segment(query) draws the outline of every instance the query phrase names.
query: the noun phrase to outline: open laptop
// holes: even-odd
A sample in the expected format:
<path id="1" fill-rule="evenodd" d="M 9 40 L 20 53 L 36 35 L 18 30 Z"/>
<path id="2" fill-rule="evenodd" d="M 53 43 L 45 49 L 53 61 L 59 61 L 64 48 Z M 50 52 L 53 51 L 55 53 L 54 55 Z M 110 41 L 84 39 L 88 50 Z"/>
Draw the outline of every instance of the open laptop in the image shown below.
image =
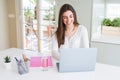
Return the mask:
<path id="1" fill-rule="evenodd" d="M 60 60 L 58 64 L 57 62 L 58 71 L 61 72 L 76 72 L 87 71 L 91 71 L 95 70 L 96 58 L 97 52 L 97 48 L 67 48 L 63 49 L 60 49 Z"/>

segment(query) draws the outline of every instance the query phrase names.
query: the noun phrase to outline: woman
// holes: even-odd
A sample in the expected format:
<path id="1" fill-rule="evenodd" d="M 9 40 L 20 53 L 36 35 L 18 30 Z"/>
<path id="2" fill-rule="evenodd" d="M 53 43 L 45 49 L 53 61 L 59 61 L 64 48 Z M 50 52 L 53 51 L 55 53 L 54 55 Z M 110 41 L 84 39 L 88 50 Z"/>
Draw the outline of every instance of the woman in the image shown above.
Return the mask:
<path id="1" fill-rule="evenodd" d="M 52 38 L 52 50 L 53 48 L 52 53 L 53 57 L 57 59 L 58 61 L 59 59 L 59 49 L 62 48 L 89 48 L 89 44 L 88 35 L 86 27 L 82 26 L 84 25 L 79 25 L 79 22 L 78 24 L 76 13 L 73 7 L 69 4 L 64 4 L 60 9 L 59 15 L 58 26 L 57 30 L 55 34 Z"/>

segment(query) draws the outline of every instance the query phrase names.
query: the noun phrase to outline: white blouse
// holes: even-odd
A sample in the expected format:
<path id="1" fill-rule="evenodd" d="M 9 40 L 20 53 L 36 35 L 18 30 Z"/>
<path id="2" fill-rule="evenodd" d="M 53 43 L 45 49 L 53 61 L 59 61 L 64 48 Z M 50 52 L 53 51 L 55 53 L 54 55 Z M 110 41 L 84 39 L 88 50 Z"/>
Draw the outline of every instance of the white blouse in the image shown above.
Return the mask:
<path id="1" fill-rule="evenodd" d="M 65 41 L 63 45 L 60 46 L 60 48 L 89 48 L 89 44 L 88 33 L 86 27 L 82 25 L 79 25 L 77 31 L 74 33 L 75 34 L 68 39 L 69 38 L 65 37 Z M 59 53 L 58 50 L 59 52 L 58 44 L 57 40 L 56 35 L 53 35 L 52 40 L 52 51 L 53 57 L 59 58 Z"/>

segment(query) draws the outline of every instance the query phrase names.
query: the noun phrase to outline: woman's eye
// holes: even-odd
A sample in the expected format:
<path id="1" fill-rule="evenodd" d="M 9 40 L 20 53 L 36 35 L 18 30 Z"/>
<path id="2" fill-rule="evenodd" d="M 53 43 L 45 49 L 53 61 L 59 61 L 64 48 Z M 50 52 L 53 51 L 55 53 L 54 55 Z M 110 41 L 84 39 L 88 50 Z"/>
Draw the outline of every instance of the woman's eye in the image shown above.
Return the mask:
<path id="1" fill-rule="evenodd" d="M 70 18 L 73 18 L 73 15 L 70 15 Z"/>
<path id="2" fill-rule="evenodd" d="M 63 19 L 67 19 L 68 18 L 64 16 Z"/>

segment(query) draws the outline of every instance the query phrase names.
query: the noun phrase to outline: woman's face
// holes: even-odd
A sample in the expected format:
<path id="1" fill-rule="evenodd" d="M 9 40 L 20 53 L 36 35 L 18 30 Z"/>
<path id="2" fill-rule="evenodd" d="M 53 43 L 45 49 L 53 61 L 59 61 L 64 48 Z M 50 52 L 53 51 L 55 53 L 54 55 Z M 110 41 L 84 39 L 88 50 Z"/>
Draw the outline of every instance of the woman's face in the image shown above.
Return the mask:
<path id="1" fill-rule="evenodd" d="M 68 27 L 73 26 L 74 21 L 74 17 L 73 13 L 69 10 L 63 13 L 63 22 L 67 28 Z"/>

